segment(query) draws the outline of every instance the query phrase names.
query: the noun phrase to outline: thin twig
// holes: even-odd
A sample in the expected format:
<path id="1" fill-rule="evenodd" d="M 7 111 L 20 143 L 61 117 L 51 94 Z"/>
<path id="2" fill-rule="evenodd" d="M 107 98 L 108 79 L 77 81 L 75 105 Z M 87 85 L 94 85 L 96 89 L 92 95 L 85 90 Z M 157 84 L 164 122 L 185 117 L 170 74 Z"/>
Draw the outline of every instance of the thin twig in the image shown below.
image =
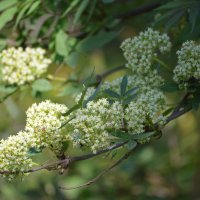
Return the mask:
<path id="1" fill-rule="evenodd" d="M 98 181 L 99 179 L 110 171 L 121 163 L 130 156 L 133 151 L 135 148 L 135 147 L 129 151 L 125 154 L 118 160 L 112 165 L 101 172 L 101 173 L 91 180 L 85 183 L 78 186 L 72 187 L 64 187 L 62 186 L 58 188 L 66 190 L 71 190 L 84 187 L 88 186 Z"/>
<path id="2" fill-rule="evenodd" d="M 68 157 L 65 159 L 56 161 L 56 162 L 51 163 L 43 165 L 42 166 L 27 170 L 23 171 L 12 171 L 6 170 L 0 171 L 0 174 L 12 174 L 27 173 L 36 172 L 42 170 L 57 170 L 63 167 L 64 165 L 67 168 L 69 164 L 80 161 L 86 160 L 97 156 L 107 152 L 118 148 L 121 147 L 127 143 L 127 141 L 121 143 L 115 144 L 109 147 L 102 150 L 95 152 L 97 153 L 92 153 L 80 156 Z"/>
<path id="3" fill-rule="evenodd" d="M 186 113 L 192 109 L 191 105 L 188 104 L 188 99 L 190 95 L 190 93 L 186 93 L 182 100 L 180 102 L 169 117 L 167 119 L 165 125 L 169 123 L 171 121 Z"/>

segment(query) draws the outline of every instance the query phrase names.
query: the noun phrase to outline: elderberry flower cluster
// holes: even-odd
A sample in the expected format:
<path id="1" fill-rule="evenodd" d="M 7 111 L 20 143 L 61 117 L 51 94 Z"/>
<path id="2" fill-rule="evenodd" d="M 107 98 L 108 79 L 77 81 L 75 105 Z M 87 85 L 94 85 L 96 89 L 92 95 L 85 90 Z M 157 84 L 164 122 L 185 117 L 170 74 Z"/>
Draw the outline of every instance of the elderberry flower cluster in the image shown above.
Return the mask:
<path id="1" fill-rule="evenodd" d="M 31 137 L 32 139 L 32 146 L 37 149 L 39 150 L 46 147 L 50 148 L 53 152 L 59 155 L 62 148 L 62 141 L 64 141 L 66 136 L 63 133 L 64 129 L 59 127 L 63 126 L 61 125 L 64 123 L 68 120 L 68 117 L 62 115 L 67 112 L 68 108 L 64 105 L 56 103 L 53 103 L 48 100 L 45 101 L 38 104 L 34 104 L 26 111 L 27 118 L 25 130 Z"/>
<path id="2" fill-rule="evenodd" d="M 128 76 L 128 90 L 133 88 L 136 87 L 138 88 L 139 93 L 148 91 L 149 89 L 161 87 L 159 86 L 163 84 L 163 80 L 160 76 L 156 76 L 157 71 L 156 73 L 152 72 L 149 76 L 135 75 Z M 103 84 L 102 85 L 102 90 L 104 90 L 109 89 L 114 91 L 118 93 L 120 93 L 120 87 L 119 87 L 122 81 L 122 77 L 116 79 L 111 82 L 106 82 Z"/>
<path id="3" fill-rule="evenodd" d="M 174 70 L 174 80 L 181 85 L 179 86 L 181 87 L 185 87 L 187 86 L 187 82 L 191 79 L 190 78 L 200 79 L 200 45 L 195 44 L 195 42 L 193 41 L 185 41 L 187 42 L 183 43 L 181 48 L 178 52 L 177 50 L 178 59 L 178 63 Z"/>
<path id="4" fill-rule="evenodd" d="M 135 101 L 132 101 L 125 110 L 125 118 L 127 123 L 127 127 L 130 133 L 133 134 L 137 134 L 145 132 L 145 127 L 153 126 L 153 124 L 158 123 L 156 124 L 161 125 L 165 122 L 165 118 L 162 114 L 162 112 L 165 107 L 165 98 L 164 94 L 160 91 L 152 89 L 145 93 L 140 94 L 139 98 Z"/>
<path id="5" fill-rule="evenodd" d="M 169 37 L 165 34 L 161 34 L 157 31 L 155 31 L 151 28 L 148 28 L 146 31 L 142 32 L 137 36 L 131 39 L 131 38 L 126 39 L 122 44 L 121 47 L 124 53 L 124 55 L 127 61 L 128 61 L 127 66 L 128 67 L 138 74 L 147 74 L 152 72 L 151 68 L 152 62 L 159 52 L 162 54 L 170 50 L 171 46 L 171 42 L 169 41 Z"/>
<path id="6" fill-rule="evenodd" d="M 6 172 L 3 176 L 8 178 L 9 182 L 10 181 L 14 178 L 19 177 L 23 177 L 23 172 L 31 168 L 33 163 L 32 162 L 31 158 L 29 157 L 28 152 L 31 142 L 27 136 L 27 134 L 28 133 L 20 131 L 17 135 L 10 136 L 7 140 L 2 139 L 0 142 L 0 171 L 4 171 L 13 172 L 13 174 L 6 174 Z"/>
<path id="7" fill-rule="evenodd" d="M 72 133 L 68 135 L 69 139 L 73 142 L 74 146 L 87 147 L 92 148 L 90 149 L 94 152 L 99 149 L 107 146 L 110 144 L 109 137 L 109 130 L 114 130 L 118 129 L 122 126 L 121 124 L 123 116 L 123 109 L 120 103 L 116 102 L 112 104 L 109 103 L 107 99 L 103 98 L 96 101 L 92 101 L 88 103 L 86 108 L 82 108 L 78 110 L 75 114 L 73 119 L 69 122 L 69 124 L 72 128 Z"/>
<path id="8" fill-rule="evenodd" d="M 46 72 L 48 67 L 51 62 L 51 60 L 44 57 L 46 51 L 40 48 L 33 48 L 27 47 L 27 48 L 23 50 L 20 46 L 20 48 L 15 48 L 13 47 L 8 49 L 4 50 L 0 53 L 0 61 L 1 65 L 2 81 L 6 84 L 10 84 L 10 85 L 14 84 L 19 85 L 19 86 L 33 81 L 38 78 L 43 74 Z"/>

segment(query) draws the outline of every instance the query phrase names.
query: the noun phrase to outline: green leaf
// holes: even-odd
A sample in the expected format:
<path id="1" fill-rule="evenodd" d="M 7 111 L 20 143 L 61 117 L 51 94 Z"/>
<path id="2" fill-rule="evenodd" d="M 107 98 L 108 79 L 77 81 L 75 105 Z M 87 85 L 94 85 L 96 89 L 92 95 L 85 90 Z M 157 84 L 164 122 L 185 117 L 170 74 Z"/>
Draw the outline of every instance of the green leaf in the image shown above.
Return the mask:
<path id="1" fill-rule="evenodd" d="M 136 99 L 134 98 L 138 95 L 136 93 L 131 95 L 130 95 L 123 100 L 123 104 L 126 105 L 127 105 L 134 99 Z"/>
<path id="2" fill-rule="evenodd" d="M 31 86 L 33 90 L 41 92 L 45 92 L 51 90 L 52 89 L 52 85 L 51 84 L 48 80 L 44 79 L 40 79 L 36 80 L 35 82 L 33 82 L 32 86 Z"/>
<path id="3" fill-rule="evenodd" d="M 0 39 L 0 51 L 4 49 L 5 48 L 7 44 L 7 40 L 5 39 Z"/>
<path id="4" fill-rule="evenodd" d="M 63 143 L 62 141 L 62 151 L 64 152 L 68 149 L 69 145 L 69 142 L 68 141 L 64 141 Z"/>
<path id="5" fill-rule="evenodd" d="M 28 154 L 29 156 L 33 156 L 37 155 L 37 154 L 42 152 L 42 149 L 39 150 L 33 147 L 28 150 Z"/>
<path id="6" fill-rule="evenodd" d="M 30 6 L 30 7 L 27 13 L 27 15 L 29 15 L 37 9 L 41 2 L 40 0 L 36 1 Z"/>
<path id="7" fill-rule="evenodd" d="M 16 86 L 12 86 L 0 85 L 0 92 L 3 93 L 10 93 L 14 92 L 17 88 Z"/>
<path id="8" fill-rule="evenodd" d="M 119 32 L 120 31 L 116 32 L 111 31 L 109 32 L 102 31 L 97 34 L 92 36 L 90 36 L 88 37 L 83 40 L 77 45 L 77 49 L 81 51 L 90 51 L 94 49 L 99 48 L 104 45 L 111 41 L 118 36 Z"/>
<path id="9" fill-rule="evenodd" d="M 190 3 L 188 1 L 176 0 L 174 1 L 170 1 L 170 2 L 165 4 L 161 6 L 156 9 L 158 11 L 168 9 L 178 8 L 177 7 L 179 8 L 187 5 Z"/>
<path id="10" fill-rule="evenodd" d="M 96 7 L 96 5 L 98 1 L 99 0 L 93 0 L 91 3 L 91 5 L 89 11 L 88 18 L 87 16 L 87 20 L 88 22 L 91 18 L 94 11 Z"/>
<path id="11" fill-rule="evenodd" d="M 172 112 L 174 108 L 175 107 L 171 107 L 167 109 L 163 112 L 163 115 L 166 116 Z"/>
<path id="12" fill-rule="evenodd" d="M 73 24 L 76 25 L 83 12 L 84 12 L 87 7 L 89 3 L 89 0 L 82 0 L 82 1 L 76 12 L 74 19 Z"/>
<path id="13" fill-rule="evenodd" d="M 8 9 L 3 12 L 0 16 L 0 29 L 2 29 L 6 24 L 7 23 L 12 20 L 14 16 L 17 12 L 17 7 L 12 7 Z"/>
<path id="14" fill-rule="evenodd" d="M 16 0 L 4 0 L 0 2 L 0 12 L 14 5 L 19 1 Z"/>
<path id="15" fill-rule="evenodd" d="M 55 40 L 56 51 L 59 55 L 63 56 L 67 56 L 69 52 L 68 43 L 67 43 L 69 39 L 67 34 L 62 30 L 61 29 L 57 32 Z"/>
<path id="16" fill-rule="evenodd" d="M 137 142 L 133 140 L 129 141 L 126 145 L 127 149 L 132 150 L 130 149 L 134 149 L 137 145 Z"/>
<path id="17" fill-rule="evenodd" d="M 133 139 L 132 136 L 134 135 L 131 135 L 125 132 L 118 130 L 114 130 L 116 131 L 110 131 L 109 133 L 113 136 L 119 138 L 123 140 L 132 140 Z"/>
<path id="18" fill-rule="evenodd" d="M 120 97 L 120 95 L 114 91 L 110 90 L 111 89 L 108 89 L 104 90 L 104 92 L 105 93 L 110 96 L 110 97 L 119 99 Z"/>
<path id="19" fill-rule="evenodd" d="M 60 97 L 68 95 L 77 94 L 81 92 L 80 89 L 81 91 L 80 85 L 76 84 L 71 84 L 73 85 L 69 85 L 64 88 L 58 95 Z"/>
<path id="20" fill-rule="evenodd" d="M 195 25 L 197 21 L 197 19 L 199 15 L 200 4 L 198 2 L 190 8 L 189 16 L 189 20 L 192 25 L 191 33 L 192 32 L 193 32 Z"/>
<path id="21" fill-rule="evenodd" d="M 166 92 L 173 92 L 181 90 L 180 89 L 178 85 L 179 84 L 177 84 L 173 82 L 169 83 L 165 83 L 164 85 L 162 85 L 160 89 Z"/>
<path id="22" fill-rule="evenodd" d="M 135 135 L 134 133 L 132 138 L 135 140 L 142 140 L 150 137 L 156 134 L 156 132 L 154 131 L 150 132 L 148 132 L 136 134 Z"/>
<path id="23" fill-rule="evenodd" d="M 66 58 L 66 62 L 69 66 L 74 68 L 77 67 L 81 59 L 82 58 L 80 53 L 78 52 L 73 52 L 69 54 Z"/>
<path id="24" fill-rule="evenodd" d="M 186 11 L 185 9 L 181 9 L 179 10 L 175 10 L 175 11 L 170 17 L 165 25 L 165 31 L 168 31 L 169 29 L 170 28 L 178 23 L 179 19 L 183 16 Z"/>
<path id="25" fill-rule="evenodd" d="M 121 96 L 124 96 L 125 95 L 128 83 L 128 79 L 127 76 L 124 76 L 120 85 L 120 88 Z"/>
<path id="26" fill-rule="evenodd" d="M 138 87 L 134 87 L 130 89 L 125 93 L 126 96 L 136 94 L 138 90 Z"/>
<path id="27" fill-rule="evenodd" d="M 83 102 L 83 108 L 86 108 L 87 103 L 94 100 L 98 93 L 100 89 L 101 85 L 102 84 L 98 85 L 98 86 L 94 92 L 87 100 Z"/>
<path id="28" fill-rule="evenodd" d="M 28 1 L 20 11 L 17 16 L 15 23 L 15 27 L 17 27 L 20 21 L 24 16 L 26 12 L 29 8 L 33 2 L 32 1 Z"/>
<path id="29" fill-rule="evenodd" d="M 66 10 L 63 14 L 62 17 L 66 16 L 77 4 L 78 6 L 78 3 L 82 0 L 73 0 Z"/>

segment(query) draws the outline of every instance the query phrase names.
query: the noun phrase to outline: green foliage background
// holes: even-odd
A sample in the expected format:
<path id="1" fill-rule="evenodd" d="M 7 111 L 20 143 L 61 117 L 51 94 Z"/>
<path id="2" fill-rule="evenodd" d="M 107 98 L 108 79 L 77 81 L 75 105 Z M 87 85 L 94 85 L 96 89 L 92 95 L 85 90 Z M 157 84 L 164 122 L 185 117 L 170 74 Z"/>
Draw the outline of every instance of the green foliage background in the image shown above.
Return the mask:
<path id="1" fill-rule="evenodd" d="M 119 66 L 125 63 L 122 53 L 119 47 L 121 43 L 125 38 L 136 35 L 141 31 L 151 26 L 166 32 L 171 36 L 173 43 L 173 53 L 164 57 L 172 70 L 176 63 L 175 51 L 179 48 L 182 42 L 191 39 L 199 41 L 200 31 L 200 5 L 199 1 L 159 1 L 104 0 L 73 0 L 69 1 L 59 0 L 35 0 L 2 0 L 0 4 L 0 49 L 10 46 L 39 46 L 48 50 L 48 54 L 54 61 L 49 73 L 63 79 L 69 80 L 67 84 L 63 84 L 56 80 L 47 83 L 43 80 L 34 84 L 30 87 L 21 88 L 20 92 L 9 98 L 0 105 L 0 131 L 2 139 L 24 128 L 25 121 L 25 110 L 34 102 L 39 102 L 45 99 L 51 99 L 56 102 L 60 102 L 72 105 L 74 101 L 72 97 L 81 90 L 81 84 L 75 82 L 83 79 L 94 70 L 97 75 L 113 67 Z M 58 186 L 75 186 L 83 183 L 97 175 L 100 171 L 110 165 L 120 154 L 113 158 L 106 159 L 102 156 L 73 165 L 64 175 L 60 175 L 56 172 L 43 171 L 32 174 L 22 182 L 8 183 L 0 179 L 0 200 L 13 200 L 40 199 L 44 200 L 63 199 L 86 199 L 90 200 L 117 199 L 127 200 L 132 199 L 142 200 L 149 199 L 179 199 L 184 200 L 200 198 L 199 186 L 200 182 L 200 160 L 199 156 L 200 146 L 200 139 L 199 135 L 200 129 L 198 112 L 190 112 L 169 124 L 163 131 L 164 137 L 154 143 L 150 143 L 140 148 L 126 161 L 93 185 L 85 188 L 68 191 L 58 189 Z M 178 101 L 183 94 L 177 92 L 168 94 L 171 101 Z M 170 80 L 171 72 L 157 66 L 167 80 Z M 46 162 L 45 158 L 50 156 L 50 152 L 37 158 L 41 163 Z M 70 147 L 69 155 L 78 155 L 83 153 Z M 122 72 L 118 72 L 108 77 L 109 81 L 121 75 Z M 150 10 L 140 10 L 146 6 Z"/>

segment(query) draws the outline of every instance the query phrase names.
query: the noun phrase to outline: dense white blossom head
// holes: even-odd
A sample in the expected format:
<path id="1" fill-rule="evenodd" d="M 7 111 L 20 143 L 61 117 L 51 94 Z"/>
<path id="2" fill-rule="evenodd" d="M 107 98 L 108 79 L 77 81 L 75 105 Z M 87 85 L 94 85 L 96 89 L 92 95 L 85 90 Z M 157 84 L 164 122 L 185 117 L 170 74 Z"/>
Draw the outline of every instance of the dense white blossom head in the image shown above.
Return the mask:
<path id="1" fill-rule="evenodd" d="M 200 79 L 200 45 L 195 44 L 195 42 L 193 41 L 185 41 L 187 42 L 183 43 L 181 48 L 178 52 L 177 50 L 178 60 L 178 61 L 177 65 L 174 70 L 174 80 L 181 85 L 180 86 L 180 87 L 184 87 L 187 86 L 187 82 L 192 78 L 194 78 L 198 80 Z"/>
<path id="2" fill-rule="evenodd" d="M 60 128 L 64 122 L 65 123 L 68 119 L 68 117 L 62 115 L 67 112 L 68 108 L 65 105 L 56 103 L 52 103 L 51 101 L 47 100 L 38 104 L 34 103 L 27 111 L 26 114 L 27 116 L 26 125 L 25 129 L 27 133 L 31 135 L 34 141 L 31 141 L 34 143 L 33 146 L 38 149 L 42 148 L 47 147 L 51 149 L 57 154 L 58 154 L 62 147 L 62 142 L 65 140 L 66 136 L 62 133 L 63 129 L 60 129 Z"/>
<path id="3" fill-rule="evenodd" d="M 133 71 L 139 74 L 143 74 L 151 72 L 151 66 L 153 58 L 156 57 L 158 52 L 163 53 L 164 53 L 170 50 L 171 46 L 171 42 L 169 41 L 169 37 L 165 34 L 161 34 L 157 31 L 153 30 L 152 28 L 148 28 L 146 31 L 142 32 L 137 36 L 133 38 L 129 38 L 124 41 L 121 46 L 122 51 L 123 49 L 124 55 L 125 57 L 128 62 L 127 67 L 131 68 Z"/>
<path id="4" fill-rule="evenodd" d="M 2 81 L 6 84 L 14 84 L 19 85 L 19 86 L 33 81 L 38 78 L 43 74 L 46 72 L 48 67 L 51 62 L 51 60 L 44 57 L 45 53 L 45 50 L 40 48 L 32 48 L 28 47 L 25 49 L 20 48 L 22 47 L 16 48 L 13 47 L 8 49 L 4 50 L 0 53 L 0 61 L 1 65 Z"/>
<path id="5" fill-rule="evenodd" d="M 125 110 L 125 118 L 128 126 L 127 127 L 130 133 L 133 134 L 137 134 L 145 132 L 145 127 L 147 127 L 151 126 L 156 123 L 160 125 L 164 124 L 165 118 L 162 114 L 166 106 L 165 98 L 164 94 L 160 91 L 153 89 L 139 95 L 136 101 L 132 101 L 127 107 Z"/>
<path id="6" fill-rule="evenodd" d="M 121 126 L 121 121 L 123 117 L 123 109 L 120 103 L 116 102 L 112 104 L 109 103 L 107 99 L 103 98 L 96 101 L 92 101 L 88 103 L 86 108 L 79 109 L 75 114 L 74 117 L 69 123 L 72 127 L 72 131 L 73 130 L 71 134 L 69 134 L 69 139 L 73 142 L 74 146 L 80 146 L 89 147 L 94 153 L 97 150 L 107 146 L 110 144 L 109 138 L 109 134 L 108 130 L 111 129 L 119 129 Z"/>
<path id="7" fill-rule="evenodd" d="M 7 171 L 15 173 L 16 171 L 16 174 L 4 174 L 3 176 L 7 177 L 10 182 L 13 178 L 20 177 L 24 176 L 23 172 L 31 168 L 33 163 L 28 153 L 31 141 L 30 138 L 27 137 L 27 133 L 22 131 L 17 134 L 18 135 L 8 136 L 10 137 L 4 140 L 3 138 L 0 142 L 0 171 Z"/>

